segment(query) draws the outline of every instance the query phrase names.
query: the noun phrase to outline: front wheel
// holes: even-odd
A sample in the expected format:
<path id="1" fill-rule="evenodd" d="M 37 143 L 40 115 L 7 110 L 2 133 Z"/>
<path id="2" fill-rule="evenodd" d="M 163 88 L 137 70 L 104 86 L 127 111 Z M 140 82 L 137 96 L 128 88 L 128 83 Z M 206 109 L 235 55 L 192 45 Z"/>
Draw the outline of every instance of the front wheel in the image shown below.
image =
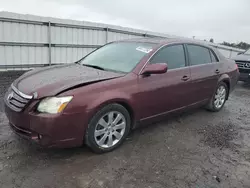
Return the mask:
<path id="1" fill-rule="evenodd" d="M 216 112 L 220 111 L 223 107 L 226 101 L 227 96 L 229 91 L 228 92 L 228 88 L 227 85 L 223 82 L 222 82 L 218 84 L 216 91 L 210 101 L 207 106 L 207 109 L 211 111 Z"/>
<path id="2" fill-rule="evenodd" d="M 85 137 L 85 141 L 88 146 L 95 152 L 98 153 L 102 153 L 111 151 L 116 148 L 120 146 L 125 139 L 129 132 L 131 124 L 131 119 L 129 114 L 127 110 L 122 106 L 118 104 L 111 104 L 106 106 L 96 113 L 92 119 L 91 120 L 88 126 Z"/>

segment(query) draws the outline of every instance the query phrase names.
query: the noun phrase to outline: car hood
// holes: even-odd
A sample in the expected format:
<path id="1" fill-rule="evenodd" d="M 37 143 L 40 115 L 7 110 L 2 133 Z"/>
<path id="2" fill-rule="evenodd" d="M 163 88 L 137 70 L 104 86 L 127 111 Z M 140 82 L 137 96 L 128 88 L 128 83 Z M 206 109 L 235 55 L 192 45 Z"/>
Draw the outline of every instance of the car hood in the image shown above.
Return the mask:
<path id="1" fill-rule="evenodd" d="M 250 61 L 250 55 L 246 54 L 243 54 L 239 55 L 233 58 L 233 60 L 238 61 Z"/>
<path id="2" fill-rule="evenodd" d="M 43 68 L 36 69 L 28 72 L 23 75 L 13 82 L 13 86 L 15 87 L 23 93 L 29 95 L 36 95 L 36 98 L 39 98 L 47 96 L 52 96 L 74 87 L 80 86 L 92 83 L 124 76 L 124 73 L 119 73 L 104 71 L 81 65 L 77 64 L 69 64 L 67 65 L 60 65 Z"/>

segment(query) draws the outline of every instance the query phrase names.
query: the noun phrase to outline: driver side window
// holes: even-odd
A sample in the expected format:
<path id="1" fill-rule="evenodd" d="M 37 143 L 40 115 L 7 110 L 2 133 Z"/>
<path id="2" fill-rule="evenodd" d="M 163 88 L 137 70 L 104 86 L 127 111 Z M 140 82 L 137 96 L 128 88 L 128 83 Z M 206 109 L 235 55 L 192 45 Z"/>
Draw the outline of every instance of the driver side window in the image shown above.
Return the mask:
<path id="1" fill-rule="evenodd" d="M 185 56 L 184 49 L 183 45 L 174 45 L 170 46 L 164 47 L 157 52 L 151 59 L 150 62 L 151 64 L 160 63 L 167 63 L 168 65 L 168 69 L 175 69 L 179 68 L 184 67 L 186 66 L 185 61 Z"/>

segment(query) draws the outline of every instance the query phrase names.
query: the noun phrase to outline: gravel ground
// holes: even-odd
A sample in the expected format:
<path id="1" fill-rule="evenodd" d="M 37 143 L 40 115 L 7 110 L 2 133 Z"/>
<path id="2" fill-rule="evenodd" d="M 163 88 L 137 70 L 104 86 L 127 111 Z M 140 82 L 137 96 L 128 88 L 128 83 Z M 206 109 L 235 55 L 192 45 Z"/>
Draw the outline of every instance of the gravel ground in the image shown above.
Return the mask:
<path id="1" fill-rule="evenodd" d="M 85 147 L 70 149 L 44 149 L 18 138 L 10 130 L 8 126 L 8 122 L 3 112 L 2 101 L 3 94 L 8 86 L 16 75 L 5 78 L 1 73 L 0 91 L 0 187 L 6 188 L 21 187 L 25 188 L 42 187 L 51 188 L 55 187 L 66 188 L 80 187 L 89 188 L 109 187 L 138 188 L 157 188 L 176 187 L 180 188 L 189 187 L 196 188 L 235 187 L 239 188 L 244 187 L 250 187 L 250 85 L 240 83 L 232 94 L 222 111 L 218 113 L 213 113 L 200 109 L 167 119 L 166 121 L 133 131 L 123 145 L 118 149 L 110 153 L 99 155 L 94 154 Z"/>

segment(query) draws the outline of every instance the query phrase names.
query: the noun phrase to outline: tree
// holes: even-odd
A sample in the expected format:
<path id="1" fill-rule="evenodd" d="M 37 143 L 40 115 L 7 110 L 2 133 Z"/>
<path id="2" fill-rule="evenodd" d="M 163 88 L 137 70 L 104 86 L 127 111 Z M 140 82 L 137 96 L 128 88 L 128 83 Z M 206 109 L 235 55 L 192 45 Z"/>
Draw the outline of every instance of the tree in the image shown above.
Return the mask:
<path id="1" fill-rule="evenodd" d="M 245 42 L 241 42 L 236 44 L 234 43 L 225 42 L 225 40 L 222 44 L 221 42 L 222 45 L 233 47 L 238 48 L 245 50 L 249 48 L 250 48 L 250 44 L 249 44 Z"/>
<path id="2" fill-rule="evenodd" d="M 214 43 L 214 39 L 212 37 L 209 41 L 209 42 Z"/>

